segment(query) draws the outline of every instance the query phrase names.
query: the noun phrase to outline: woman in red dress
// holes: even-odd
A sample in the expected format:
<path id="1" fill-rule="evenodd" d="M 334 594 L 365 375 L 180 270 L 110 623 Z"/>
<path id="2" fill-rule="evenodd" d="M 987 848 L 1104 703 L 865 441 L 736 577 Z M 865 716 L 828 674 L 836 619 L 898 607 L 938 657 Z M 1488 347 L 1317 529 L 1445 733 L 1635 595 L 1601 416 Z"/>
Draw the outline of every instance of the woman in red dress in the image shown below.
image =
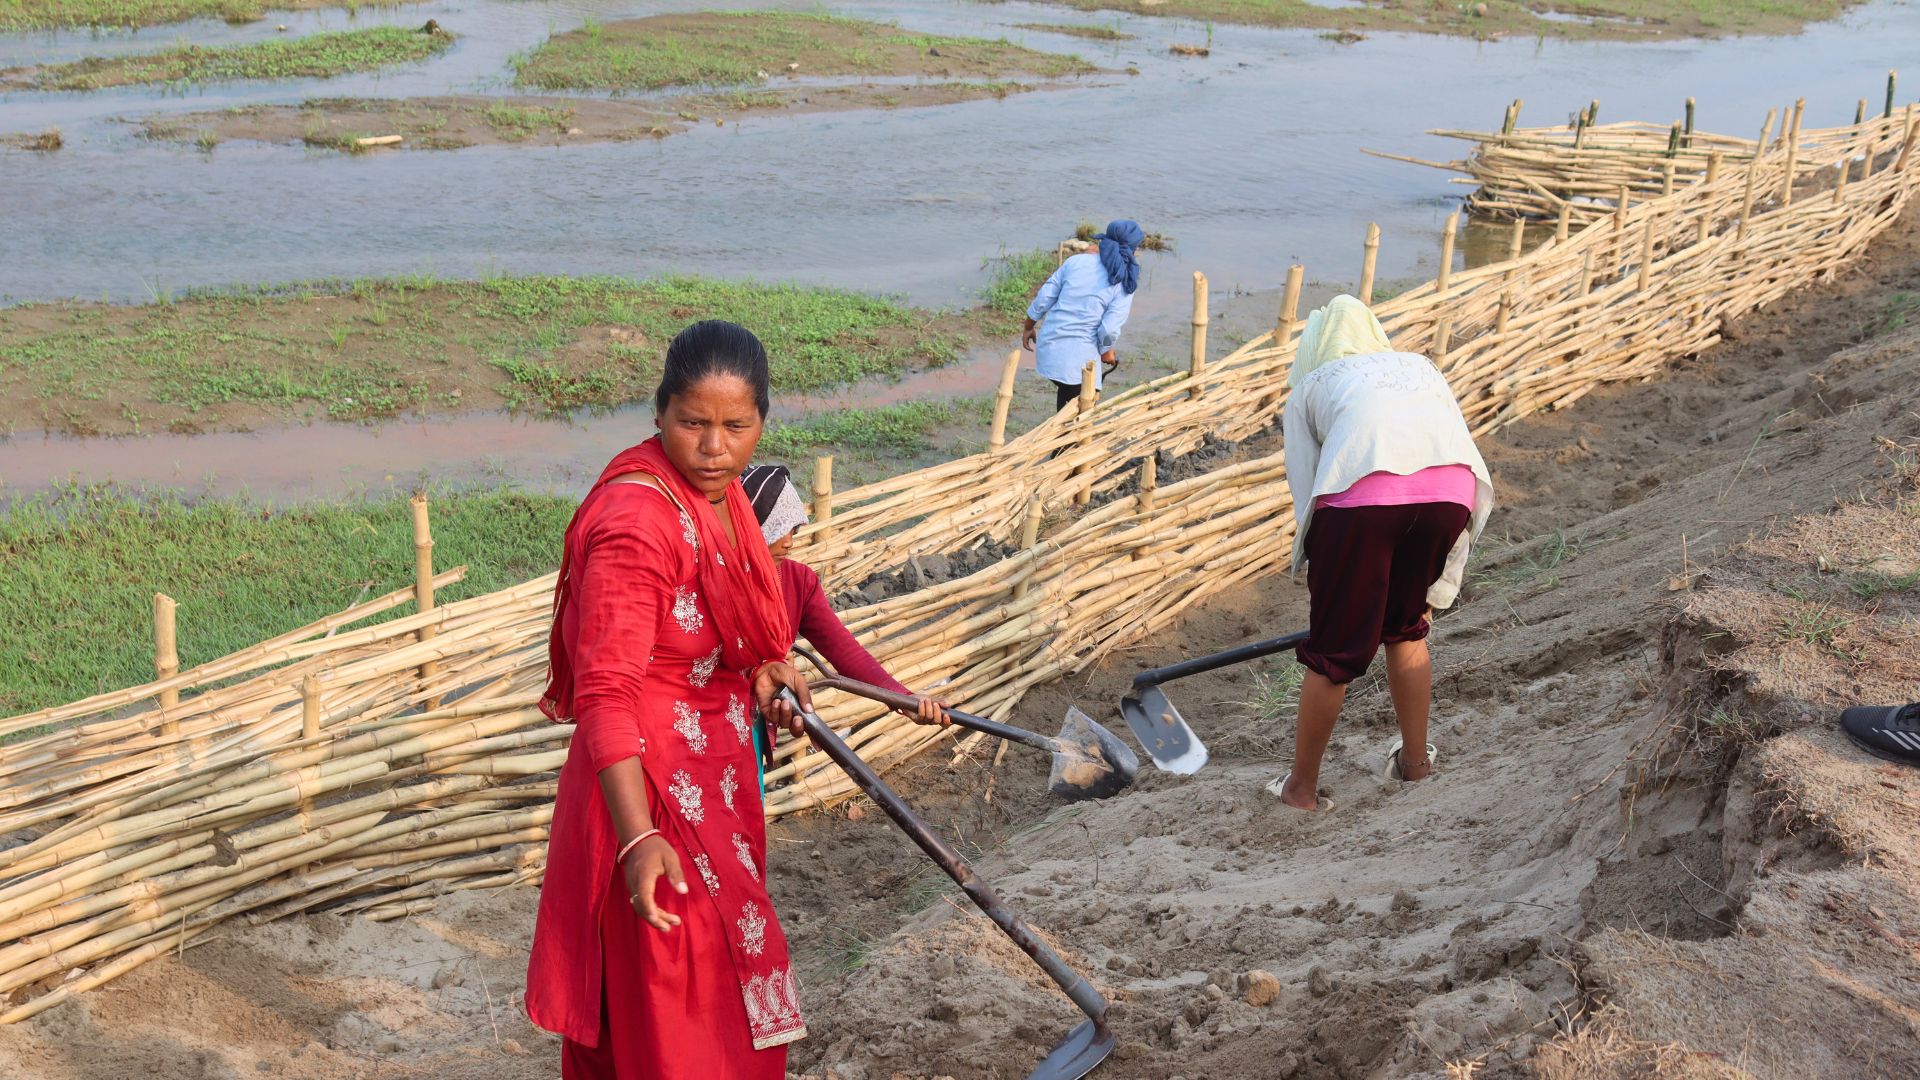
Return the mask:
<path id="1" fill-rule="evenodd" d="M 769 406 L 768 361 L 759 340 L 740 326 L 711 320 L 690 326 L 672 342 L 655 402 L 658 436 L 615 457 L 579 507 L 566 533 L 550 647 L 552 678 L 541 706 L 553 718 L 578 724 L 560 782 L 528 976 L 526 1007 L 533 1022 L 562 1035 L 564 1080 L 785 1080 L 786 1045 L 806 1035 L 786 942 L 767 892 L 765 828 L 753 749 L 753 710 L 798 732 L 798 717 L 774 696 L 784 685 L 810 706 L 805 682 L 785 660 L 794 638 L 773 561 L 737 479 L 752 457 Z"/>

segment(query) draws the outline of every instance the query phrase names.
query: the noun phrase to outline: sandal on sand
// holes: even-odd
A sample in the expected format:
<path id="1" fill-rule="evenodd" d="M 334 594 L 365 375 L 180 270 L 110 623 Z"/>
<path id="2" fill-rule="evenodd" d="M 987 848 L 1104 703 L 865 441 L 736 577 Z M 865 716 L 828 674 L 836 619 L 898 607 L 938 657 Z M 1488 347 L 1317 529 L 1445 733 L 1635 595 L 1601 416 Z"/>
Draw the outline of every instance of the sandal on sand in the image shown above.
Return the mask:
<path id="1" fill-rule="evenodd" d="M 1291 777 L 1291 770 L 1280 778 L 1267 784 L 1265 790 L 1277 798 L 1281 796 L 1286 785 Z M 1330 812 L 1334 805 L 1332 798 L 1316 794 L 1316 812 Z"/>
<path id="2" fill-rule="evenodd" d="M 1402 780 L 1399 757 L 1405 741 L 1401 738 L 1394 738 L 1386 758 L 1386 762 L 1383 773 L 1386 778 L 1397 781 Z M 1437 767 L 1437 749 L 1429 742 L 1426 746 L 1426 754 L 1430 768 Z"/>

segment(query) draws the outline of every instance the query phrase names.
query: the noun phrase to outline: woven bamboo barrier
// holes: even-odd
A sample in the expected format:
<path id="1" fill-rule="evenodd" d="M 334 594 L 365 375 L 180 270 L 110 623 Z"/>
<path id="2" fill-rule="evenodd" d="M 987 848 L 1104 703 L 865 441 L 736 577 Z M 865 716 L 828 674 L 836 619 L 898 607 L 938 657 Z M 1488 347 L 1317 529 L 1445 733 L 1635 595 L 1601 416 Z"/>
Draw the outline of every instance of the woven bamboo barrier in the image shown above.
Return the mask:
<path id="1" fill-rule="evenodd" d="M 1831 164 L 1839 146 L 1852 142 L 1867 120 L 1866 101 L 1861 101 L 1854 126 L 1805 132 L 1799 130 L 1804 100 L 1767 112 L 1756 139 L 1699 132 L 1692 128 L 1693 100 L 1688 98 L 1685 121 L 1664 125 L 1641 122 L 1592 123 L 1597 102 L 1565 127 L 1515 128 L 1519 102 L 1509 108 L 1501 131 L 1438 129 L 1427 133 L 1473 143 L 1465 159 L 1441 162 L 1367 150 L 1377 156 L 1463 173 L 1451 182 L 1475 185 L 1465 204 L 1471 216 L 1503 220 L 1557 221 L 1580 228 L 1612 216 L 1622 204 L 1670 195 L 1676 187 L 1704 180 L 1710 170 L 1743 166 L 1763 147 L 1770 150 L 1799 139 L 1803 155 Z M 1890 71 L 1883 121 L 1892 118 L 1894 75 Z"/>
<path id="2" fill-rule="evenodd" d="M 129 689 L 1 721 L 0 733 L 24 736 L 0 749 L 0 954 L 0 1022 L 16 1022 L 193 941 L 229 919 L 266 920 L 320 907 L 391 920 L 428 911 L 442 895 L 540 880 L 555 781 L 572 729 L 548 723 L 532 705 L 544 681 L 552 576 L 500 592 L 436 606 L 411 587 L 226 657 Z M 913 555 L 1017 537 L 1020 550 L 975 574 L 843 613 L 848 624 L 901 679 L 1004 719 L 1030 687 L 1075 671 L 1176 624 L 1193 604 L 1284 569 L 1291 551 L 1290 500 L 1282 455 L 1269 455 L 1159 487 L 1154 453 L 1181 454 L 1211 435 L 1238 439 L 1270 427 L 1280 411 L 1298 324 L 1299 269 L 1293 270 L 1274 331 L 1182 372 L 1055 416 L 988 452 L 845 492 L 820 491 L 832 517 L 811 527 L 803 553 L 835 590 Z M 1903 113 L 1773 149 L 1509 261 L 1441 277 L 1376 307 L 1398 347 L 1435 356 L 1477 434 L 1620 381 L 1651 378 L 1661 366 L 1715 344 L 1723 323 L 1841 269 L 1901 213 L 1920 173 L 1912 159 L 1919 128 Z M 859 701 L 822 695 L 823 715 L 883 768 L 949 737 Z M 853 793 L 845 777 L 803 743 L 785 743 L 770 774 L 769 817 L 830 804 Z M 414 599 L 414 613 L 368 625 Z"/>

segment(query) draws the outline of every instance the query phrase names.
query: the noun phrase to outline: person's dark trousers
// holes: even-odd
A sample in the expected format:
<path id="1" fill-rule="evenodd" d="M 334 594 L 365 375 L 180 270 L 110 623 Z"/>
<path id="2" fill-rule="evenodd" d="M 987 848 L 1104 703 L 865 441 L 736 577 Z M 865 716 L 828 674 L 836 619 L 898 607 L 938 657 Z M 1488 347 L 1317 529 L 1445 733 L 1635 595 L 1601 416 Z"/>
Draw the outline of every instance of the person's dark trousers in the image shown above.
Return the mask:
<path id="1" fill-rule="evenodd" d="M 1068 384 L 1053 380 L 1049 380 L 1056 386 L 1056 413 L 1077 401 L 1081 389 L 1080 384 Z"/>

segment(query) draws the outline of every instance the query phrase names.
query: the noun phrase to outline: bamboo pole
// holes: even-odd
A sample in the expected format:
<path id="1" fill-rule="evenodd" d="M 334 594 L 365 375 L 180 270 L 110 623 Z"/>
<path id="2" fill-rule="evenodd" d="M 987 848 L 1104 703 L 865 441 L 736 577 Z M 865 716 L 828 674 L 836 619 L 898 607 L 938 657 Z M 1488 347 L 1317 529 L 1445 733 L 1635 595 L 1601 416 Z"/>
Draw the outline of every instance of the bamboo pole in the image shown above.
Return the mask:
<path id="1" fill-rule="evenodd" d="M 1096 377 L 1097 360 L 1087 362 L 1083 367 L 1076 412 L 1076 422 L 1083 432 L 1076 444 L 1076 450 L 1083 450 L 1090 445 L 1092 434 L 1092 415 L 1098 396 Z M 1084 475 L 1088 478 L 1076 487 L 1072 500 L 1075 505 L 1085 505 L 1090 501 L 1092 492 L 1092 475 L 1085 464 L 1076 464 L 1070 474 L 1077 477 Z"/>
<path id="2" fill-rule="evenodd" d="M 1639 258 L 1639 270 L 1636 286 L 1637 291 L 1644 292 L 1650 287 L 1656 235 L 1658 220 L 1650 218 L 1644 227 Z"/>
<path id="3" fill-rule="evenodd" d="M 1015 388 L 1018 370 L 1023 350 L 1016 349 L 1009 352 L 996 393 L 988 446 L 989 451 L 997 454 L 1004 450 L 1006 442 L 1006 430 L 1010 408 Z"/>
<path id="4" fill-rule="evenodd" d="M 1298 316 L 1298 310 L 1304 274 L 1304 265 L 1294 264 L 1288 269 L 1279 314 L 1271 337 L 1274 346 L 1269 389 L 1259 398 L 1259 406 L 1263 409 L 1271 407 L 1278 399 L 1285 381 L 1285 372 L 1294 354 L 1288 350 Z"/>
<path id="5" fill-rule="evenodd" d="M 415 562 L 415 612 L 424 615 L 433 611 L 435 606 L 433 563 L 432 552 L 434 542 L 431 535 L 427 497 L 424 491 L 415 494 L 410 500 L 410 504 Z M 417 677 L 424 683 L 432 680 L 439 668 L 437 662 L 430 660 L 420 665 Z M 417 631 L 417 640 L 424 645 L 436 636 L 438 629 L 434 624 L 425 624 Z M 427 707 L 431 709 L 440 707 L 436 697 L 428 700 Z"/>
<path id="6" fill-rule="evenodd" d="M 1686 99 L 1685 108 L 1685 116 L 1683 146 L 1690 148 L 1695 126 L 1695 99 L 1690 96 Z"/>
<path id="7" fill-rule="evenodd" d="M 1516 218 L 1511 229 L 1508 247 L 1507 258 L 1509 262 L 1519 259 L 1524 249 L 1524 234 L 1526 222 L 1524 218 Z"/>
<path id="8" fill-rule="evenodd" d="M 1780 194 L 1780 202 L 1783 208 L 1792 205 L 1792 191 L 1796 177 L 1797 162 L 1800 146 L 1801 124 L 1805 106 L 1805 98 L 1800 98 L 1794 103 L 1787 146 L 1787 156 Z"/>
<path id="9" fill-rule="evenodd" d="M 1891 68 L 1888 73 L 1885 96 L 1885 105 L 1883 113 L 1883 119 L 1892 119 L 1896 93 L 1897 71 Z"/>
<path id="10" fill-rule="evenodd" d="M 154 646 L 154 665 L 157 679 L 163 682 L 177 676 L 179 669 L 176 629 L 176 602 L 166 594 L 155 592 L 153 600 Z M 158 733 L 167 737 L 177 735 L 179 728 L 178 718 L 169 714 L 179 706 L 180 697 L 177 687 L 160 690 L 157 699 L 162 718 Z"/>
<path id="11" fill-rule="evenodd" d="M 811 515 L 816 526 L 813 543 L 823 543 L 830 534 L 829 526 L 834 512 L 833 481 L 833 455 L 818 455 L 815 459 L 815 465 L 812 483 L 812 494 Z"/>
<path id="12" fill-rule="evenodd" d="M 1207 354 L 1208 300 L 1208 283 L 1203 273 L 1196 270 L 1193 274 L 1193 300 L 1189 400 L 1196 400 L 1203 397 Z"/>
<path id="13" fill-rule="evenodd" d="M 1038 543 L 1039 531 L 1044 513 L 1044 499 L 1036 494 L 1029 499 L 1023 521 L 1020 542 L 1021 551 L 1034 552 Z M 1023 575 L 1012 586 L 1011 595 L 1013 599 L 1018 600 L 1026 596 L 1031 583 L 1031 575 Z"/>
<path id="14" fill-rule="evenodd" d="M 1363 263 L 1358 291 L 1361 302 L 1371 307 L 1380 241 L 1380 230 L 1377 223 L 1369 223 L 1363 247 Z"/>
<path id="15" fill-rule="evenodd" d="M 1564 242 L 1569 238 L 1572 207 L 1570 202 L 1562 201 L 1558 211 L 1555 232 L 1555 240 Z"/>

